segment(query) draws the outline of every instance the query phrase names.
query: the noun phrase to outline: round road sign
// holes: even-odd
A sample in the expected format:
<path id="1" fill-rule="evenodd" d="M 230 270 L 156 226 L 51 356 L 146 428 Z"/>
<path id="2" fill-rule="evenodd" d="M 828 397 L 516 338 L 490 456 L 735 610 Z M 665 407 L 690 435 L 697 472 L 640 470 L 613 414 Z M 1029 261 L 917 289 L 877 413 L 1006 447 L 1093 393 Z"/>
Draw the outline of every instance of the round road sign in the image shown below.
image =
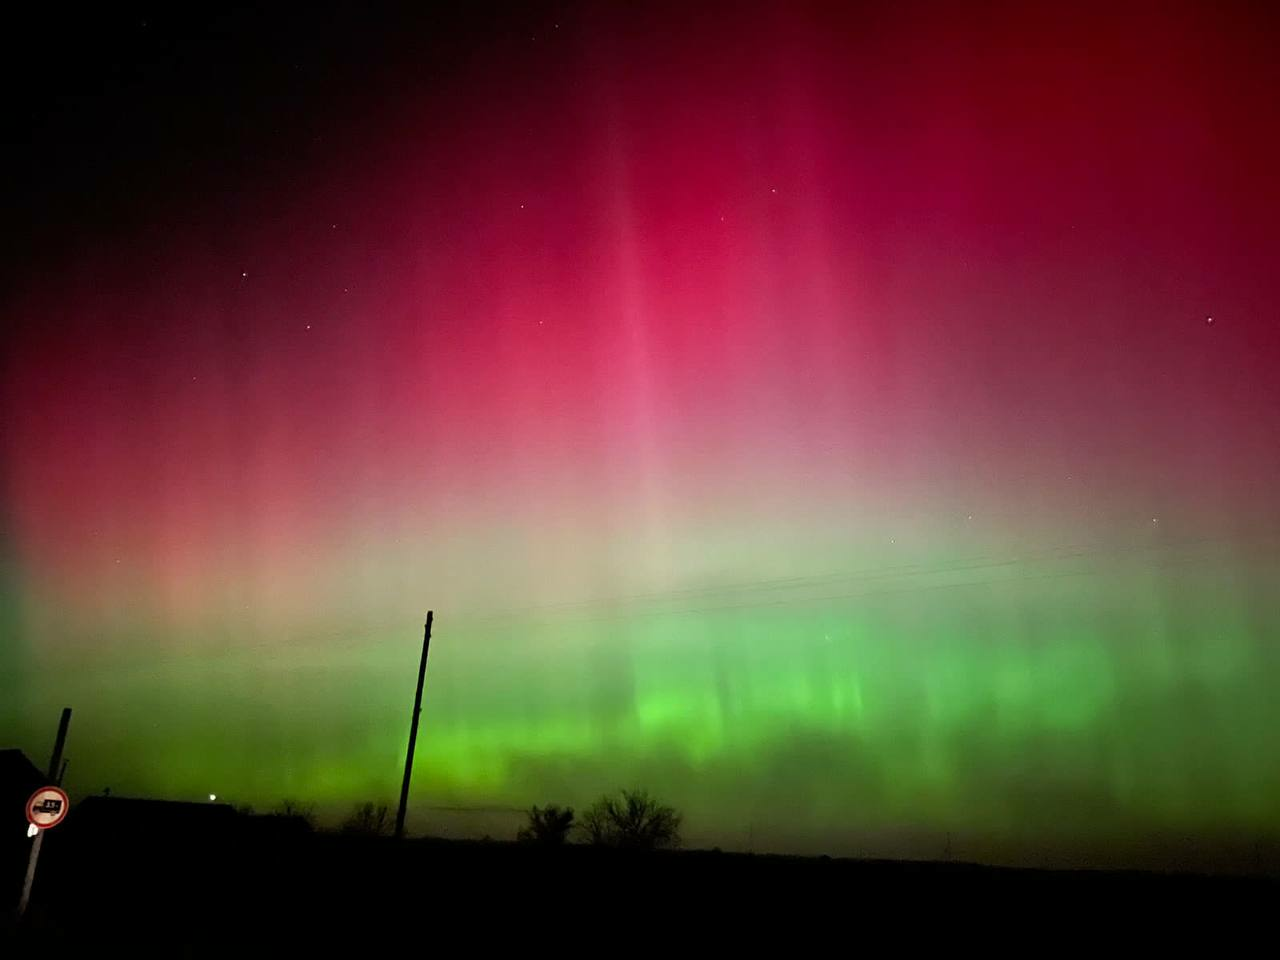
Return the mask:
<path id="1" fill-rule="evenodd" d="M 69 805 L 68 795 L 57 786 L 48 786 L 38 789 L 29 799 L 26 806 L 26 815 L 29 822 L 41 829 L 48 829 L 59 824 L 66 815 Z"/>

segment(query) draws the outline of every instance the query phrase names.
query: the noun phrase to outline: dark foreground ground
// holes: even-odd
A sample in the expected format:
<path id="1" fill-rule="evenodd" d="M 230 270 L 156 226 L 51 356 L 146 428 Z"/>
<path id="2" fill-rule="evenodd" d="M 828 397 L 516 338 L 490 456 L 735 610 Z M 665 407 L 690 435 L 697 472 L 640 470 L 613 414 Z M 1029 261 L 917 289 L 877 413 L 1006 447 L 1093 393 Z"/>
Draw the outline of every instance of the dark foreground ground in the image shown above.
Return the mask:
<path id="1" fill-rule="evenodd" d="M 930 940 L 1039 954 L 1087 929 L 1094 949 L 1117 945 L 1117 922 L 1125 925 L 1129 944 L 1207 935 L 1206 947 L 1219 954 L 1249 925 L 1271 928 L 1263 943 L 1235 943 L 1240 952 L 1273 956 L 1280 884 L 1260 879 L 1148 873 L 1013 870 L 964 864 L 781 857 L 697 851 L 643 854 L 585 848 L 539 849 L 510 843 L 362 838 L 300 832 L 272 818 L 233 818 L 193 833 L 158 823 L 69 824 L 47 835 L 31 910 L 20 930 L 6 916 L 0 956 L 278 956 L 469 955 L 501 950 L 622 953 L 706 944 L 721 950 L 751 948 L 789 956 L 831 952 L 895 952 Z M 5 869 L 5 901 L 9 904 L 13 871 Z"/>

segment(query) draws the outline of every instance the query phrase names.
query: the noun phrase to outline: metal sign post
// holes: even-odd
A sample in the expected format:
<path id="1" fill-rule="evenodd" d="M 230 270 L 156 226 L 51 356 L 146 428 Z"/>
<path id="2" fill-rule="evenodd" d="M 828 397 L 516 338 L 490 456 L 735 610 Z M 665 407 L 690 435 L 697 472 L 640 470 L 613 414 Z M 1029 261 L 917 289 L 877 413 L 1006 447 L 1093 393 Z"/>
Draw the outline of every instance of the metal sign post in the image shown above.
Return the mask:
<path id="1" fill-rule="evenodd" d="M 17 909 L 17 915 L 18 921 L 22 919 L 28 906 L 35 873 L 44 834 L 43 830 L 36 829 L 36 835 L 31 848 L 21 896 Z"/>
<path id="2" fill-rule="evenodd" d="M 69 808 L 69 799 L 60 786 L 65 768 L 62 757 L 72 712 L 70 706 L 62 709 L 58 731 L 48 771 L 48 778 L 54 785 L 38 789 L 27 801 L 26 816 L 29 823 L 28 836 L 34 838 L 30 853 L 22 892 L 17 911 L 17 919 L 21 920 L 27 908 L 43 838 L 44 831 L 57 825 L 65 818 Z"/>
<path id="3" fill-rule="evenodd" d="M 28 906 L 35 873 L 45 831 L 61 823 L 67 813 L 69 806 L 68 795 L 58 786 L 48 786 L 38 789 L 28 800 L 26 806 L 26 815 L 30 825 L 30 829 L 35 831 L 22 892 L 17 911 L 18 920 L 22 918 Z"/>

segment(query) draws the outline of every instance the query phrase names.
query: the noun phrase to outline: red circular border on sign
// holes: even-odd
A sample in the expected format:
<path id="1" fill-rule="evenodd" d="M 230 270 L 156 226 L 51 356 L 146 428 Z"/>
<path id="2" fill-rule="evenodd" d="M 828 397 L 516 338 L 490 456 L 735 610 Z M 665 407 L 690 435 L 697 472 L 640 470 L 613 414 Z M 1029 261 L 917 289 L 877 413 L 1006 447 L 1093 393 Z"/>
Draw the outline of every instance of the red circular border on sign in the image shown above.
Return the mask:
<path id="1" fill-rule="evenodd" d="M 29 797 L 25 808 L 25 812 L 29 823 L 35 824 L 40 830 L 46 830 L 59 825 L 66 816 L 69 808 L 69 796 L 58 786 L 46 786 L 38 789 Z M 62 811 L 58 819 L 48 824 L 38 824 L 31 817 L 31 807 L 37 796 L 48 791 L 54 791 L 62 797 L 63 803 Z"/>

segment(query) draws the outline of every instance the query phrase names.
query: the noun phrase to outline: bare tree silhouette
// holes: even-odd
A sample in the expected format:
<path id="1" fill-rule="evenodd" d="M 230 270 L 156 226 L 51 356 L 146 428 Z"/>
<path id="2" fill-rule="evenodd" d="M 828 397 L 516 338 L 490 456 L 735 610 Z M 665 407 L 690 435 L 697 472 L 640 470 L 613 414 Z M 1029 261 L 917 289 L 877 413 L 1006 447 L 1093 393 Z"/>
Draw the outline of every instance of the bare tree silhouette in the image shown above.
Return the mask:
<path id="1" fill-rule="evenodd" d="M 315 829 L 316 821 L 314 807 L 290 798 L 285 798 L 271 812 L 272 816 L 295 819 L 305 824 L 308 829 Z"/>
<path id="2" fill-rule="evenodd" d="M 528 813 L 527 824 L 517 833 L 517 840 L 526 843 L 536 843 L 548 845 L 561 845 L 565 843 L 574 823 L 574 810 L 570 807 L 560 807 L 556 805 L 549 805 L 543 808 L 533 806 Z"/>
<path id="3" fill-rule="evenodd" d="M 624 790 L 617 794 L 603 796 L 583 815 L 580 826 L 588 842 L 597 845 L 649 850 L 679 846 L 682 816 L 673 808 L 659 802 L 643 789 Z"/>
<path id="4" fill-rule="evenodd" d="M 393 826 L 388 805 L 368 802 L 355 806 L 352 812 L 342 823 L 339 829 L 342 834 L 363 836 L 384 836 L 390 834 Z"/>

